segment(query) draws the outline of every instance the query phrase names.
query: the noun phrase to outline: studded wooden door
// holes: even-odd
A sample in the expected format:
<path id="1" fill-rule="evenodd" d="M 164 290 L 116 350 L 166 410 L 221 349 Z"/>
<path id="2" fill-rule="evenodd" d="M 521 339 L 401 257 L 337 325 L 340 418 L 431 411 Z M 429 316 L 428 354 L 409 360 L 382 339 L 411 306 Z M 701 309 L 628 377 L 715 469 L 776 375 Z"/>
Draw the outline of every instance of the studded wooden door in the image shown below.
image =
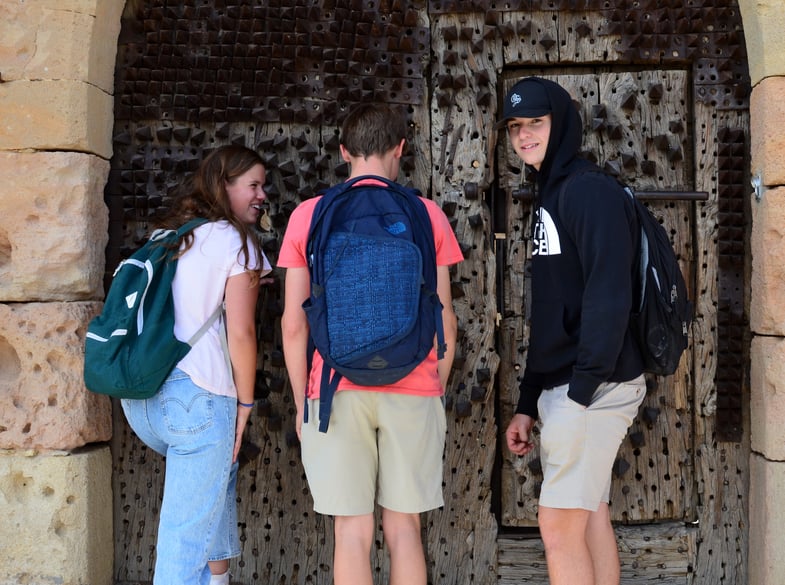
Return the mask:
<path id="1" fill-rule="evenodd" d="M 520 191 L 520 165 L 491 130 L 500 98 L 518 76 L 536 73 L 556 78 L 574 93 L 586 124 L 586 149 L 640 191 L 707 191 L 708 201 L 647 201 L 669 227 L 697 302 L 691 347 L 676 377 L 654 380 L 645 404 L 619 455 L 611 498 L 620 536 L 623 583 L 733 584 L 746 568 L 747 445 L 742 440 L 744 309 L 738 291 L 744 288 L 743 232 L 748 130 L 746 56 L 736 0 L 603 2 L 574 0 L 336 2 L 301 0 L 280 3 L 243 0 L 140 0 L 126 3 L 117 57 L 112 169 L 106 191 L 111 227 L 108 269 L 142 241 L 152 215 L 168 206 L 171 192 L 208 151 L 221 143 L 245 144 L 261 152 L 269 174 L 268 209 L 260 225 L 265 250 L 274 264 L 283 231 L 296 204 L 348 174 L 337 147 L 340 123 L 349 106 L 372 99 L 392 103 L 408 112 L 411 132 L 399 179 L 422 188 L 447 213 L 467 259 L 450 272 L 460 330 L 458 350 L 447 394 L 448 428 L 444 468 L 445 507 L 422 516 L 430 582 L 443 584 L 546 583 L 541 545 L 534 529 L 539 476 L 534 458 L 512 459 L 498 438 L 511 414 L 525 357 L 526 242 L 530 205 Z M 294 431 L 294 411 L 282 356 L 279 321 L 283 296 L 280 271 L 276 282 L 263 290 L 258 312 L 259 345 L 257 403 L 248 431 L 238 487 L 242 557 L 232 563 L 237 583 L 325 584 L 331 579 L 332 522 L 314 513 Z M 114 442 L 115 583 L 148 584 L 152 576 L 164 464 L 135 438 L 117 411 Z M 390 573 L 383 533 L 376 531 L 371 558 L 377 581 L 384 582 Z M 514 539 L 521 533 L 535 536 L 523 542 Z"/>
<path id="2" fill-rule="evenodd" d="M 693 265 L 698 252 L 693 232 L 695 221 L 696 162 L 688 128 L 695 114 L 685 98 L 690 92 L 689 73 L 683 70 L 657 71 L 567 70 L 562 73 L 543 75 L 565 86 L 578 105 L 585 127 L 583 149 L 588 156 L 641 192 L 672 192 L 676 200 L 647 202 L 670 233 L 688 283 L 694 283 Z M 619 522 L 692 521 L 696 518 L 695 479 L 692 472 L 693 426 L 692 353 L 687 351 L 676 374 L 670 378 L 648 377 L 649 390 L 641 411 L 622 446 L 614 468 L 611 499 L 612 518 Z M 525 361 L 525 351 L 515 352 L 516 348 L 525 348 L 528 337 L 528 276 L 526 268 L 532 206 L 523 183 L 520 161 L 510 148 L 504 135 L 499 137 L 500 184 L 506 196 L 499 204 L 506 206 L 506 224 L 498 244 L 504 249 L 500 297 L 502 301 L 501 346 L 508 353 L 500 363 L 501 420 L 509 421 L 517 401 L 519 381 Z M 521 459 L 505 451 L 502 472 L 502 524 L 506 526 L 536 526 L 536 503 L 542 477 L 537 451 Z M 503 81 L 505 92 L 521 76 L 528 72 L 511 72 Z M 694 299 L 694 286 L 689 294 Z"/>

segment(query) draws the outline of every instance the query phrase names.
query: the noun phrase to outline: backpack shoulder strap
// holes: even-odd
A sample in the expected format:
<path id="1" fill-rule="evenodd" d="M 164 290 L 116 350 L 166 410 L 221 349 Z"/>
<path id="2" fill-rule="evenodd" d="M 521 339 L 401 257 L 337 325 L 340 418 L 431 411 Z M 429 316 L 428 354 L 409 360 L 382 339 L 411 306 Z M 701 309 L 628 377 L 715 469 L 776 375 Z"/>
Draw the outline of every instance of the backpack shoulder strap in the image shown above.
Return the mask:
<path id="1" fill-rule="evenodd" d="M 311 221 L 311 232 L 321 222 L 324 214 L 333 202 L 349 192 L 354 188 L 367 187 L 377 187 L 390 189 L 406 197 L 419 197 L 421 194 L 419 190 L 406 187 L 396 182 L 381 176 L 373 175 L 361 175 L 350 179 L 342 183 L 337 184 L 318 194 L 322 197 L 315 207 Z M 373 181 L 384 185 L 357 185 L 364 181 Z"/>
<path id="2" fill-rule="evenodd" d="M 225 309 L 225 304 L 221 303 L 213 312 L 204 324 L 188 339 L 187 343 L 192 346 L 196 344 L 196 343 L 206 332 L 219 317 Z"/>
<path id="3" fill-rule="evenodd" d="M 572 181 L 580 176 L 591 174 L 596 174 L 612 178 L 623 187 L 626 187 L 618 178 L 611 175 L 599 167 L 583 167 L 569 173 L 563 180 L 559 189 L 559 198 L 562 198 L 567 187 Z"/>
<path id="4" fill-rule="evenodd" d="M 176 230 L 178 237 L 181 237 L 196 228 L 208 222 L 206 218 L 197 217 L 190 220 L 184 224 Z"/>
<path id="5" fill-rule="evenodd" d="M 167 229 L 163 228 L 155 229 L 151 234 L 147 243 L 157 243 L 173 235 L 175 239 L 171 240 L 172 242 L 181 240 L 180 239 L 185 235 L 201 225 L 209 221 L 205 218 L 193 218 L 176 229 Z"/>
<path id="6" fill-rule="evenodd" d="M 429 215 L 424 203 L 420 200 L 421 192 L 416 189 L 407 187 L 384 177 L 373 175 L 361 175 L 334 186 L 321 193 L 322 197 L 316 205 L 313 212 L 309 229 L 306 250 L 306 257 L 310 258 L 321 226 L 330 208 L 342 198 L 350 196 L 352 188 L 376 187 L 389 189 L 405 199 L 412 212 L 412 220 L 416 225 L 415 236 L 427 234 L 431 244 L 433 240 L 433 233 Z M 375 181 L 385 185 L 357 185 L 364 181 Z M 435 251 L 433 258 L 435 263 Z M 428 260 L 427 256 L 424 260 Z"/>
<path id="7" fill-rule="evenodd" d="M 631 204 L 635 210 L 636 218 L 638 213 L 637 205 L 643 205 L 638 201 L 632 188 L 617 177 L 609 173 L 598 167 L 582 167 L 568 174 L 563 180 L 559 189 L 557 205 L 561 205 L 563 201 L 565 191 L 567 187 L 572 181 L 580 176 L 591 174 L 596 174 L 610 178 L 614 182 L 629 196 Z"/>

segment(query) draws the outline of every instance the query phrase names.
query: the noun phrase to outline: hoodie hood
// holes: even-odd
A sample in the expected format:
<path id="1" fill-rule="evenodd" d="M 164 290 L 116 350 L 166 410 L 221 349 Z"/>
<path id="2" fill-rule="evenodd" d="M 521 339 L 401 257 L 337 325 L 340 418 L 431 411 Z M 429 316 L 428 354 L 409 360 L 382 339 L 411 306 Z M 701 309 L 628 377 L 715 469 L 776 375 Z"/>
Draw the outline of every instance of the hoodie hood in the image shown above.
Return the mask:
<path id="1" fill-rule="evenodd" d="M 571 96 L 565 89 L 555 82 L 537 77 L 527 77 L 515 86 L 524 91 L 527 84 L 537 84 L 541 86 L 539 94 L 543 89 L 550 104 L 550 111 L 552 116 L 550 136 L 544 159 L 538 171 L 533 168 L 527 166 L 527 170 L 535 177 L 540 193 L 547 193 L 553 185 L 557 184 L 571 172 L 576 169 L 575 163 L 582 143 L 582 122 Z"/>

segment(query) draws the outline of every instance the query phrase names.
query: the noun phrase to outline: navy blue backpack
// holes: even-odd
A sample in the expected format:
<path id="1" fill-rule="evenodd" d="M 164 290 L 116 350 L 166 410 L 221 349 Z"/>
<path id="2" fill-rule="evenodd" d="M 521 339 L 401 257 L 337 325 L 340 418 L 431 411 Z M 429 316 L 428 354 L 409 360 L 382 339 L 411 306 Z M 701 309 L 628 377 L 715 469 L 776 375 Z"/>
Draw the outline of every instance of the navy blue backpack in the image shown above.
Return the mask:
<path id="1" fill-rule="evenodd" d="M 381 386 L 395 383 L 410 373 L 432 350 L 436 338 L 438 358 L 443 358 L 444 340 L 440 302 L 436 290 L 436 256 L 433 232 L 428 212 L 417 191 L 378 176 L 361 176 L 337 185 L 326 191 L 314 209 L 306 249 L 311 281 L 311 295 L 303 304 L 310 328 L 311 344 L 324 359 L 320 391 L 319 431 L 327 432 L 332 399 L 342 376 L 362 386 Z"/>

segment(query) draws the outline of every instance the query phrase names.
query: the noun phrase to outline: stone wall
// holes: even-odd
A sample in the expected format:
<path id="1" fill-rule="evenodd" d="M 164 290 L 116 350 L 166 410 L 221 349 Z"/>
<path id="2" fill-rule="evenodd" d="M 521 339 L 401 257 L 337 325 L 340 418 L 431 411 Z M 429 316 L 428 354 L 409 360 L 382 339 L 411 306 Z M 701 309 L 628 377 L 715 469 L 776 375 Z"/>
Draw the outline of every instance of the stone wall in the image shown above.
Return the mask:
<path id="1" fill-rule="evenodd" d="M 785 14 L 780 0 L 744 0 L 740 2 L 749 56 L 749 67 L 753 88 L 750 105 L 751 125 L 751 174 L 753 178 L 750 250 L 752 258 L 750 320 L 752 335 L 750 384 L 751 454 L 749 585 L 772 585 L 782 582 L 785 570 L 785 534 L 782 530 L 782 503 L 785 499 L 785 444 L 782 430 L 785 425 L 785 310 L 785 127 L 785 53 L 782 48 L 785 37 Z"/>
<path id="2" fill-rule="evenodd" d="M 113 118 L 113 71 L 123 0 L 0 0 L 0 283 L 0 502 L 6 521 L 0 525 L 3 552 L 0 564 L 0 584 L 45 583 L 108 585 L 112 583 L 112 527 L 111 458 L 107 441 L 112 437 L 110 400 L 87 392 L 82 381 L 84 331 L 89 320 L 100 309 L 108 217 L 102 194 L 108 176 Z"/>

